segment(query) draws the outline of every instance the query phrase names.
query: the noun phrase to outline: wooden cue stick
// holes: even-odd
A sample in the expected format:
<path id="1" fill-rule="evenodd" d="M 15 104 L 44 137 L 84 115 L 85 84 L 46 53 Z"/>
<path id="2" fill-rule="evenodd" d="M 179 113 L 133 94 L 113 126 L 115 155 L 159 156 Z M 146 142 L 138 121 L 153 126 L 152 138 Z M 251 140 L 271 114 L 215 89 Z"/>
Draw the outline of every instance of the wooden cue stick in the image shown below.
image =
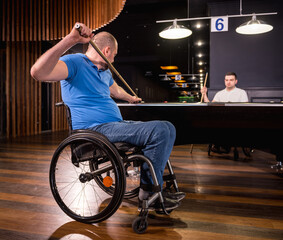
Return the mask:
<path id="1" fill-rule="evenodd" d="M 96 45 L 91 39 L 89 42 L 91 45 L 104 60 L 108 65 L 109 67 L 117 76 L 125 85 L 132 93 L 134 96 L 138 97 L 137 95 L 131 88 L 119 73 L 107 58 Z M 80 32 L 81 27 L 80 24 L 76 24 L 75 28 Z"/>
<path id="2" fill-rule="evenodd" d="M 207 81 L 208 73 L 206 73 L 205 81 L 204 84 L 204 88 L 206 85 Z M 190 154 L 191 152 L 192 154 L 193 150 L 194 144 L 191 144 Z M 202 93 L 201 100 L 200 102 L 202 102 L 204 97 L 204 93 L 203 95 Z"/>
<path id="3" fill-rule="evenodd" d="M 206 73 L 204 85 L 205 88 L 206 86 L 207 80 L 208 74 L 209 73 Z M 202 102 L 204 97 L 204 93 L 203 95 L 202 93 L 201 100 L 200 102 Z"/>

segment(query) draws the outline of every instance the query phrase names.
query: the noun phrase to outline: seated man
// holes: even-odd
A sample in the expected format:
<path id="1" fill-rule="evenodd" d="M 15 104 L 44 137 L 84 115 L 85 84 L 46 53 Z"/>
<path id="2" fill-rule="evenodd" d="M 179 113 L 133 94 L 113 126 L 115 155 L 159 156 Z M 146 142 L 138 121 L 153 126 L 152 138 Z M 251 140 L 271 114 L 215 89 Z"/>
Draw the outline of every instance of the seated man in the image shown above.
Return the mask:
<path id="1" fill-rule="evenodd" d="M 242 89 L 235 87 L 238 82 L 236 73 L 232 72 L 228 72 L 225 76 L 225 80 L 224 80 L 226 88 L 216 93 L 212 102 L 248 102 L 248 97 L 246 92 Z M 209 100 L 207 96 L 207 89 L 208 88 L 204 87 L 201 90 L 201 92 L 204 96 L 204 102 L 209 102 Z"/>
<path id="2" fill-rule="evenodd" d="M 132 96 L 125 91 L 114 81 L 111 73 L 102 57 L 90 46 L 85 54 L 72 54 L 61 57 L 61 55 L 74 45 L 78 43 L 87 43 L 92 39 L 111 63 L 113 62 L 118 50 L 118 45 L 116 40 L 110 33 L 102 32 L 94 36 L 91 30 L 83 24 L 81 24 L 81 34 L 74 27 L 71 32 L 58 43 L 42 55 L 36 62 L 31 69 L 31 74 L 34 79 L 41 81 L 61 81 L 61 88 L 63 101 L 70 107 L 72 119 L 73 129 L 91 129 L 101 133 L 107 137 L 111 142 L 126 142 L 138 146 L 142 146 L 144 155 L 152 161 L 157 178 L 162 189 L 163 182 L 163 173 L 174 144 L 176 132 L 174 126 L 170 122 L 164 121 L 153 121 L 145 122 L 123 121 L 119 108 L 110 96 L 133 103 L 141 101 L 138 97 Z M 147 199 L 150 195 L 152 191 L 152 179 L 147 164 L 144 163 L 141 168 L 141 186 L 139 194 L 139 200 Z M 167 193 L 164 197 L 166 210 L 172 210 L 179 206 L 179 201 L 184 197 L 184 193 Z M 158 202 L 151 206 L 153 210 L 162 211 Z"/>
<path id="3" fill-rule="evenodd" d="M 216 93 L 212 102 L 248 102 L 248 97 L 246 91 L 242 89 L 236 87 L 237 82 L 238 82 L 236 73 L 232 72 L 227 72 L 224 80 L 226 88 Z M 229 153 L 231 148 L 230 146 L 226 146 L 212 145 L 211 151 L 218 153 Z M 204 87 L 201 90 L 201 92 L 204 96 L 204 102 L 209 102 L 209 100 L 207 96 L 207 89 L 208 88 Z"/>

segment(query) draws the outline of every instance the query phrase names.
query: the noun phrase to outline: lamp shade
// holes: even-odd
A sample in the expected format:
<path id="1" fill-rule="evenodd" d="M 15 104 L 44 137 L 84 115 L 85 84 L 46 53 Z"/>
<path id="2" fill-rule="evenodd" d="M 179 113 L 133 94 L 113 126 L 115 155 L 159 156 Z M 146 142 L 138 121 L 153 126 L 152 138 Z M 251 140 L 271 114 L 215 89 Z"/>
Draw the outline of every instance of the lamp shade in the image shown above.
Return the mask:
<path id="1" fill-rule="evenodd" d="M 187 28 L 182 25 L 177 25 L 177 21 L 175 20 L 174 20 L 172 25 L 166 28 L 161 32 L 159 34 L 160 37 L 167 39 L 179 39 L 187 37 L 191 35 L 192 33 L 192 31 L 191 30 Z"/>
<path id="2" fill-rule="evenodd" d="M 242 34 L 251 35 L 265 33 L 271 31 L 273 28 L 274 27 L 268 24 L 263 21 L 259 20 L 256 19 L 256 15 L 253 15 L 251 20 L 239 26 L 236 30 L 237 33 Z"/>
<path id="3" fill-rule="evenodd" d="M 171 78 L 166 75 L 162 78 L 161 77 L 161 81 L 171 81 Z"/>

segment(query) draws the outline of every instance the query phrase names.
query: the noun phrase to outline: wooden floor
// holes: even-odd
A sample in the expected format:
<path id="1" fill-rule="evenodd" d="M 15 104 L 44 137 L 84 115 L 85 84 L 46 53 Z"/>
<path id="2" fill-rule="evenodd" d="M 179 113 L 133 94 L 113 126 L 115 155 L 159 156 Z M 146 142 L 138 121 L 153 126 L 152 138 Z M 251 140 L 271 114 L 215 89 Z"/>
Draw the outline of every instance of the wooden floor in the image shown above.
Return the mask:
<path id="1" fill-rule="evenodd" d="M 57 205 L 50 192 L 48 175 L 50 159 L 59 142 L 65 137 L 65 133 L 54 133 L 5 141 L 1 139 L 0 146 L 0 240 L 16 240 L 27 239 L 38 240 L 73 239 L 77 240 L 102 239 L 172 239 L 176 240 L 183 239 L 226 239 L 283 239 L 283 178 L 278 176 L 270 169 L 270 165 L 275 163 L 275 156 L 259 151 L 255 151 L 251 159 L 245 159 L 241 153 L 239 161 L 232 161 L 232 155 L 219 155 L 207 156 L 206 145 L 195 145 L 193 153 L 189 152 L 189 145 L 175 147 L 171 156 L 172 162 L 181 190 L 188 194 L 179 208 L 172 212 L 170 216 L 151 214 L 149 220 L 149 226 L 146 234 L 138 235 L 132 231 L 131 224 L 137 215 L 137 199 L 124 201 L 119 210 L 109 219 L 99 224 L 89 225 L 76 222 L 65 215 Z"/>

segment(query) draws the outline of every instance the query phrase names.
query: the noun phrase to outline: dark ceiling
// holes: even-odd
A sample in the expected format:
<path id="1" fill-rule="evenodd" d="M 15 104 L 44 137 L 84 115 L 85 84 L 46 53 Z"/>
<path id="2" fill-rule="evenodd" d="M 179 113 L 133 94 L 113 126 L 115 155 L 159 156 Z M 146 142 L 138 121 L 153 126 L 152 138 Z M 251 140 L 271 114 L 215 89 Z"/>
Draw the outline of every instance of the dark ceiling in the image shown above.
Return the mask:
<path id="1" fill-rule="evenodd" d="M 145 72 L 155 74 L 161 73 L 160 66 L 169 65 L 177 65 L 182 73 L 197 73 L 197 63 L 199 59 L 196 54 L 202 53 L 202 61 L 207 64 L 204 67 L 206 72 L 208 70 L 209 48 L 209 21 L 202 22 L 202 27 L 196 30 L 195 23 L 186 22 L 181 24 L 187 26 L 193 30 L 193 34 L 188 38 L 177 40 L 168 40 L 160 38 L 158 33 L 171 24 L 165 23 L 156 23 L 157 20 L 180 18 L 184 18 L 188 17 L 188 0 L 127 0 L 123 10 L 116 20 L 103 29 L 112 33 L 117 39 L 119 43 L 119 52 L 115 62 L 122 63 L 130 62 L 133 64 L 141 64 L 145 67 Z M 198 17 L 207 16 L 207 2 L 210 0 L 191 0 L 189 4 L 189 17 Z M 196 47 L 195 42 L 201 40 L 206 44 L 200 47 Z"/>

